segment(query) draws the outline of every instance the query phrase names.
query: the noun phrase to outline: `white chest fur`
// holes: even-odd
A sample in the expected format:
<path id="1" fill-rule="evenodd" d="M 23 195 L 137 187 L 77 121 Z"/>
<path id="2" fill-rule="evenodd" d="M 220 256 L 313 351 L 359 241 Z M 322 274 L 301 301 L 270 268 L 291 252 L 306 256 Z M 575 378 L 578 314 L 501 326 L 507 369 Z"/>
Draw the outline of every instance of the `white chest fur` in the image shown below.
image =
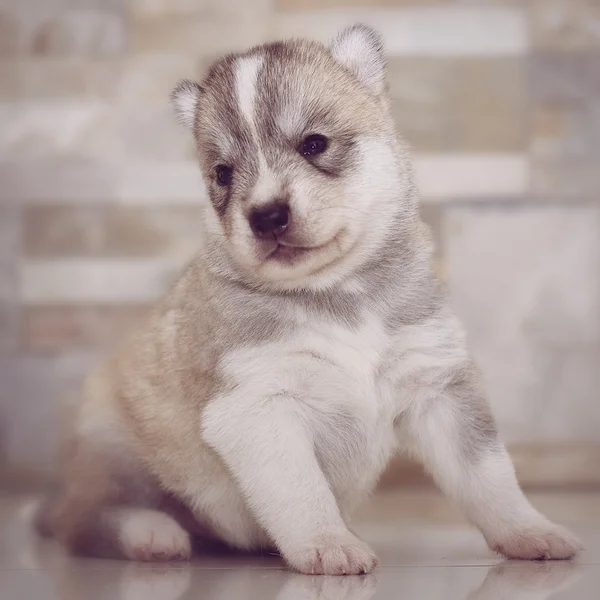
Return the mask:
<path id="1" fill-rule="evenodd" d="M 237 383 L 238 393 L 253 397 L 258 404 L 272 398 L 289 404 L 302 422 L 313 442 L 318 459 L 343 512 L 347 513 L 370 491 L 393 450 L 394 444 L 393 422 L 394 404 L 392 397 L 378 377 L 378 370 L 391 342 L 377 317 L 367 315 L 359 326 L 355 328 L 324 321 L 305 321 L 283 340 L 249 348 L 240 348 L 229 353 L 222 362 L 223 373 L 228 380 Z"/>

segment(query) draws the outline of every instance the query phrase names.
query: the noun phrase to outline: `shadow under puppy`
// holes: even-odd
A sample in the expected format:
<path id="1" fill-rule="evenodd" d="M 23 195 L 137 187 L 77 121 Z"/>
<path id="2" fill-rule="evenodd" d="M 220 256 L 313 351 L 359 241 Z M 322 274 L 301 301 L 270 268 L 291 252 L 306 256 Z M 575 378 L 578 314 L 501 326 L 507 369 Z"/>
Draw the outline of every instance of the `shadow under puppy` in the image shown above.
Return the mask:
<path id="1" fill-rule="evenodd" d="M 459 325 L 432 270 L 429 233 L 418 217 L 418 200 L 407 150 L 396 134 L 389 109 L 382 42 L 378 32 L 360 24 L 344 30 L 329 47 L 304 39 L 268 44 L 222 58 L 213 65 L 201 84 L 183 80 L 171 95 L 179 120 L 192 130 L 210 199 L 202 225 L 201 250 L 144 326 L 90 376 L 67 441 L 63 490 L 38 513 L 38 529 L 63 541 L 74 553 L 144 560 L 188 559 L 192 536 L 243 550 L 276 548 L 291 567 L 303 573 L 354 574 L 371 572 L 377 564 L 374 552 L 348 529 L 353 510 L 372 490 L 393 454 L 406 449 L 423 462 L 441 488 L 482 532 L 490 547 L 510 558 L 567 560 L 581 548 L 578 540 L 535 510 L 519 488 L 509 456 L 499 438 Z"/>

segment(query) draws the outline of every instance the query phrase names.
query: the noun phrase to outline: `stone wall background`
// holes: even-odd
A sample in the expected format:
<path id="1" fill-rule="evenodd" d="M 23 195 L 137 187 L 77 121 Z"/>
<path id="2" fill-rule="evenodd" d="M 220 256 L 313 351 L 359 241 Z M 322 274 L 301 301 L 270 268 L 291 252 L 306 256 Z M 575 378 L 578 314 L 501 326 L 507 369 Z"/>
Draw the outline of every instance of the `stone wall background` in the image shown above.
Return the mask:
<path id="1" fill-rule="evenodd" d="M 346 24 L 361 20 L 380 27 L 390 48 L 389 75 L 397 125 L 414 147 L 424 215 L 435 232 L 440 263 L 484 374 L 501 429 L 509 442 L 524 444 L 600 444 L 600 0 L 0 0 L 0 459 L 13 465 L 46 466 L 56 444 L 59 398 L 75 390 L 89 365 L 158 297 L 196 246 L 198 207 L 205 200 L 190 138 L 173 123 L 168 104 L 168 94 L 179 77 L 200 76 L 207 63 L 220 53 L 282 36 L 304 35 L 325 40 Z"/>

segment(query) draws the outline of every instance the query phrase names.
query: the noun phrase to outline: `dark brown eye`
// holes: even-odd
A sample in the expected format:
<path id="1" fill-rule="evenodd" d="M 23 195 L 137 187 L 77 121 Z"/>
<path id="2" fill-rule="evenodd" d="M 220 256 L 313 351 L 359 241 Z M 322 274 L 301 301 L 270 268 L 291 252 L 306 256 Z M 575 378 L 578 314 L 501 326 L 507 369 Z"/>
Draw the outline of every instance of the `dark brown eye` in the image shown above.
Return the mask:
<path id="1" fill-rule="evenodd" d="M 300 149 L 301 154 L 307 157 L 316 155 L 321 153 L 325 151 L 328 145 L 328 141 L 326 137 L 322 135 L 318 134 L 313 134 L 305 138 L 302 143 Z"/>
<path id="2" fill-rule="evenodd" d="M 227 186 L 231 184 L 233 174 L 233 170 L 231 167 L 224 165 L 218 165 L 216 168 L 217 183 L 222 186 Z"/>

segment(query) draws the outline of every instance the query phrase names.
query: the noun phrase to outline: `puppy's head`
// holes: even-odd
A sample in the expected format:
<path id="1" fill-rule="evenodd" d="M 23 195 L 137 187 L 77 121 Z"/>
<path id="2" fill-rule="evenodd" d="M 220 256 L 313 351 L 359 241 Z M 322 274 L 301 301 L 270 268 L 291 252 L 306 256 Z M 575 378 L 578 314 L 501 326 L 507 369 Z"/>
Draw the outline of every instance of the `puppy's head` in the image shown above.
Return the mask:
<path id="1" fill-rule="evenodd" d="M 382 243 L 401 195 L 403 165 L 398 162 L 398 147 L 388 111 L 383 48 L 378 33 L 361 24 L 343 31 L 329 47 L 304 40 L 262 45 L 245 53 L 226 56 L 212 66 L 202 83 L 181 81 L 171 96 L 179 120 L 193 130 L 212 206 L 208 216 L 209 243 L 224 249 L 236 268 L 254 281 L 282 288 L 325 286 L 340 278 Z"/>

